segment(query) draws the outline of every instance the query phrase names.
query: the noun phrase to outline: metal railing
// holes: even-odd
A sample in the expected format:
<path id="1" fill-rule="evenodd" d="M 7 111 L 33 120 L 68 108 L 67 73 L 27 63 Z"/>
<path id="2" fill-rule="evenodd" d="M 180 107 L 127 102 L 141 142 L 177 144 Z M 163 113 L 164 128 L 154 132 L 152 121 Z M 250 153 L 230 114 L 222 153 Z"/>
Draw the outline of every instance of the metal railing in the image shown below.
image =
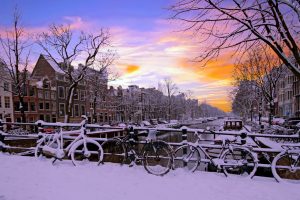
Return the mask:
<path id="1" fill-rule="evenodd" d="M 168 142 L 168 144 L 175 147 L 180 146 L 187 143 L 188 134 L 194 134 L 194 133 L 206 135 L 211 135 L 215 139 L 217 135 L 237 136 L 241 137 L 242 140 L 244 140 L 248 137 L 254 140 L 259 137 L 264 138 L 268 138 L 272 139 L 276 138 L 280 139 L 281 138 L 294 140 L 298 142 L 300 141 L 300 135 L 299 133 L 291 135 L 269 134 L 255 133 L 251 132 L 239 131 L 214 131 L 203 129 L 199 129 L 189 128 L 185 127 L 180 129 L 168 128 L 158 128 L 136 127 L 113 127 L 103 126 L 92 124 L 87 124 L 87 129 L 99 129 L 97 130 L 92 130 L 87 133 L 90 137 L 94 137 L 95 140 L 101 143 L 109 138 L 115 137 L 115 133 L 119 133 L 128 134 L 133 131 L 135 135 L 141 132 L 148 132 L 151 130 L 156 130 L 158 134 L 158 137 L 172 133 L 177 133 L 181 134 L 181 142 Z M 20 150 L 29 151 L 34 150 L 34 140 L 38 140 L 38 133 L 41 133 L 45 127 L 65 128 L 72 127 L 80 127 L 80 124 L 70 123 L 50 123 L 42 121 L 38 121 L 33 123 L 4 122 L 0 120 L 0 151 L 5 149 L 16 150 Z M 23 126 L 27 125 L 37 127 L 38 132 L 33 134 L 25 135 L 18 135 L 10 134 L 3 132 L 3 127 L 6 125 L 16 125 Z M 7 141 L 12 141 L 14 140 L 19 140 L 21 144 L 25 140 L 33 140 L 32 142 L 33 146 L 24 148 L 15 146 L 6 145 Z M 258 145 L 257 147 L 253 147 L 253 151 L 257 153 L 279 153 L 281 150 L 277 148 L 270 148 L 266 147 L 262 148 Z M 216 144 L 202 144 L 201 146 L 204 148 L 221 149 L 223 146 Z M 270 164 L 261 164 L 261 163 L 257 166 L 262 167 L 270 167 Z M 74 139 L 76 137 L 70 136 L 65 136 L 65 139 L 70 140 Z M 104 134 L 111 134 L 109 137 L 105 138 L 100 137 Z M 137 143 L 142 144 L 146 142 L 142 140 L 143 141 L 137 141 Z M 207 141 L 214 141 L 213 139 Z M 203 161 L 205 162 L 205 158 Z"/>

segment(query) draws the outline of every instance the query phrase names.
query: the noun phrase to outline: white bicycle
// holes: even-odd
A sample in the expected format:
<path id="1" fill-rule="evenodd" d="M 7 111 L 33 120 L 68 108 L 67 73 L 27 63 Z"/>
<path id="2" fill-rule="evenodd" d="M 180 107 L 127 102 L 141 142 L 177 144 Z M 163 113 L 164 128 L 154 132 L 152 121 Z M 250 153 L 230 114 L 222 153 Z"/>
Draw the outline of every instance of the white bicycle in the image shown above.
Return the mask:
<path id="1" fill-rule="evenodd" d="M 273 175 L 278 182 L 286 181 L 291 182 L 295 182 L 300 183 L 300 144 L 290 144 L 286 145 L 282 145 L 283 151 L 280 153 L 273 159 L 272 164 L 272 171 Z"/>
<path id="2" fill-rule="evenodd" d="M 39 157 L 43 156 L 48 157 L 54 157 L 53 164 L 57 160 L 61 160 L 67 156 L 71 157 L 72 163 L 76 166 L 83 164 L 87 162 L 94 162 L 97 166 L 103 159 L 103 150 L 101 145 L 95 140 L 91 138 L 87 137 L 87 131 L 86 127 L 87 121 L 87 117 L 82 115 L 83 121 L 80 123 L 81 127 L 79 130 L 65 131 L 61 130 L 52 134 L 43 134 L 42 138 L 37 141 L 37 145 L 35 149 L 35 157 Z M 68 144 L 68 143 L 65 139 L 67 135 L 76 135 L 76 138 Z"/>

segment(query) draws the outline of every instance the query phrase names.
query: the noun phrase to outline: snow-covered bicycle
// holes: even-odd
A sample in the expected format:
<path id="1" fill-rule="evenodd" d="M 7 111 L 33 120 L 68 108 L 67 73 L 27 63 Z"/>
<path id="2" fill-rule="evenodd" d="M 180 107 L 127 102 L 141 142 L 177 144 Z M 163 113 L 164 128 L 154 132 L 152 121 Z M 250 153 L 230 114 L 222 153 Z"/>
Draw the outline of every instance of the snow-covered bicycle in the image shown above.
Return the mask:
<path id="1" fill-rule="evenodd" d="M 218 171 L 222 171 L 226 176 L 235 175 L 240 175 L 246 177 L 253 177 L 257 169 L 258 163 L 257 155 L 251 151 L 251 147 L 246 145 L 234 144 L 235 141 L 231 140 L 227 138 L 223 139 L 222 144 L 220 151 L 216 152 L 218 155 L 216 158 L 212 157 L 206 148 L 201 143 L 202 140 L 199 133 L 195 131 L 195 136 L 197 136 L 197 141 L 194 143 L 187 143 L 177 148 L 174 153 L 174 168 L 184 167 L 193 173 L 197 169 L 201 162 L 205 161 L 211 164 L 216 167 Z M 201 158 L 201 152 L 203 157 L 204 155 L 207 159 Z"/>
<path id="2" fill-rule="evenodd" d="M 283 151 L 277 155 L 276 156 L 273 160 L 272 163 L 272 171 L 273 175 L 278 182 L 286 181 L 291 182 L 295 182 L 300 183 L 300 144 L 288 144 L 286 145 L 282 145 Z"/>
<path id="3" fill-rule="evenodd" d="M 172 167 L 173 163 L 173 151 L 171 147 L 165 142 L 161 140 L 156 140 L 156 130 L 150 130 L 146 141 L 141 150 L 137 150 L 139 149 L 137 141 L 137 137 L 132 130 L 129 134 L 124 137 L 112 138 L 106 141 L 102 145 L 105 154 L 104 161 L 109 162 L 114 162 L 123 164 L 127 163 L 131 166 L 139 162 L 143 165 L 146 171 L 151 174 L 160 176 L 164 175 L 169 172 Z M 145 133 L 140 134 L 144 135 Z"/>
<path id="4" fill-rule="evenodd" d="M 87 137 L 87 131 L 86 127 L 87 121 L 87 116 L 82 116 L 83 120 L 80 124 L 80 130 L 64 131 L 61 129 L 53 134 L 43 134 L 41 139 L 37 140 L 37 145 L 35 149 L 35 157 L 45 156 L 54 158 L 53 163 L 57 160 L 62 160 L 66 155 L 71 158 L 72 161 L 75 166 L 85 163 L 84 161 L 91 161 L 97 164 L 102 161 L 103 157 L 103 150 L 101 145 L 97 141 L 92 138 Z M 66 140 L 64 140 L 67 135 L 76 135 L 76 138 L 68 144 L 67 144 Z"/>

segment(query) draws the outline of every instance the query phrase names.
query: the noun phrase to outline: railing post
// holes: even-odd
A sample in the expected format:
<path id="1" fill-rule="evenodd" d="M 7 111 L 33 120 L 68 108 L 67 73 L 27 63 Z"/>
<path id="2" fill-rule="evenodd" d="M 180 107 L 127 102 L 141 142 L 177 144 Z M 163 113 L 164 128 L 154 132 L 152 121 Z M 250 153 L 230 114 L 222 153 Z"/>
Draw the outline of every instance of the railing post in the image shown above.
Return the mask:
<path id="1" fill-rule="evenodd" d="M 246 144 L 247 140 L 246 142 L 247 138 L 247 133 L 243 132 L 243 134 L 242 132 L 240 136 L 241 138 L 241 143 L 242 145 Z"/>
<path id="2" fill-rule="evenodd" d="M 5 151 L 4 142 L 5 137 L 0 131 L 0 151 L 4 152 Z"/>
<path id="3" fill-rule="evenodd" d="M 3 131 L 3 123 L 1 119 L 0 122 L 0 131 Z"/>
<path id="4" fill-rule="evenodd" d="M 38 133 L 41 133 L 43 131 L 42 124 L 39 122 L 37 126 L 38 126 Z"/>
<path id="5" fill-rule="evenodd" d="M 182 141 L 183 143 L 187 143 L 187 129 L 182 129 Z M 183 148 L 183 155 L 186 155 L 187 153 L 187 148 Z M 185 161 L 183 161 L 183 165 L 184 167 L 187 166 L 187 162 Z"/>

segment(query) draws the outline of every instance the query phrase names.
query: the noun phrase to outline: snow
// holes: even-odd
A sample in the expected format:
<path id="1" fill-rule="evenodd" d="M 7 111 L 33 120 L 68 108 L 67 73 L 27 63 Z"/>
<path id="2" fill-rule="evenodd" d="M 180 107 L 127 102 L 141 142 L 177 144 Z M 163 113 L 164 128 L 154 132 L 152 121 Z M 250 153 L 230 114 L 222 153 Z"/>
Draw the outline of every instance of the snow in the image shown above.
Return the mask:
<path id="1" fill-rule="evenodd" d="M 42 81 L 37 81 L 36 84 L 38 88 L 43 88 L 43 81 L 41 80 Z"/>
<path id="2" fill-rule="evenodd" d="M 48 56 L 44 56 L 47 61 L 56 72 L 61 74 L 65 74 L 65 73 L 57 64 L 53 59 Z"/>
<path id="3" fill-rule="evenodd" d="M 299 185 L 286 183 L 277 183 L 274 178 L 270 178 L 254 177 L 254 179 L 245 179 L 240 177 L 226 178 L 223 174 L 219 173 L 200 172 L 190 173 L 180 169 L 173 171 L 162 177 L 154 176 L 146 173 L 143 167 L 139 166 L 129 167 L 116 164 L 107 163 L 101 166 L 97 166 L 90 163 L 79 167 L 75 167 L 68 161 L 56 162 L 53 166 L 48 159 L 43 160 L 30 157 L 23 157 L 4 154 L 0 154 L 0 175 L 1 179 L 0 186 L 0 199 L 3 200 L 42 200 L 63 200 L 67 199 L 74 200 L 83 200 L 81 199 L 97 200 L 101 199 L 106 200 L 167 200 L 188 200 L 195 199 L 218 200 L 280 200 L 284 199 L 293 200 L 299 200 L 300 192 Z"/>

